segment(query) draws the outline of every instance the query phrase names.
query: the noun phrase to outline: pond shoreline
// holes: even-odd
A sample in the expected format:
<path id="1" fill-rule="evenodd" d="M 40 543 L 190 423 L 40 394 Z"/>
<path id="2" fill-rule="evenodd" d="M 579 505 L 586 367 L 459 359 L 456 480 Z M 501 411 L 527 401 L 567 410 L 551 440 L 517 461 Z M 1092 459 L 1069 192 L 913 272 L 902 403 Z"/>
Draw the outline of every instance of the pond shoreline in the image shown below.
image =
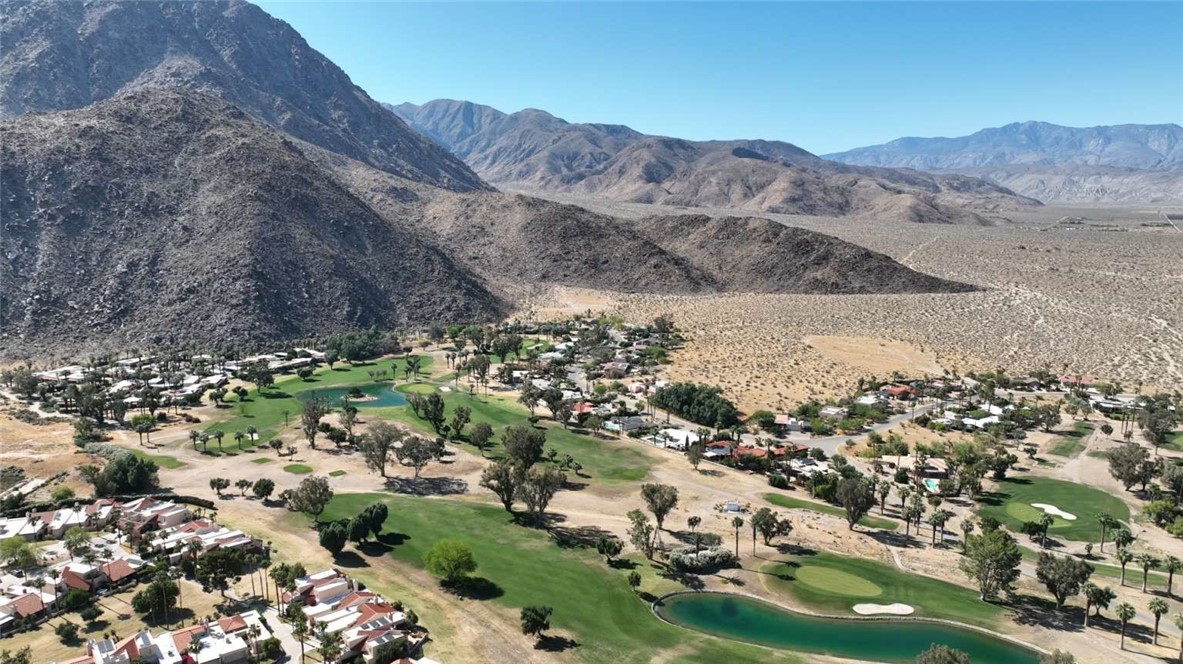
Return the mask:
<path id="1" fill-rule="evenodd" d="M 809 618 L 858 623 L 911 623 L 937 625 L 958 629 L 997 639 L 1026 650 L 1034 654 L 1051 654 L 1047 650 L 1009 635 L 982 627 L 945 619 L 919 616 L 879 615 L 848 616 L 818 613 L 804 609 L 792 608 L 751 593 L 740 591 L 701 590 L 680 590 L 662 595 L 650 603 L 650 610 L 655 617 L 665 623 L 692 632 L 748 643 L 778 650 L 806 653 L 812 650 L 772 645 L 702 630 L 672 621 L 659 611 L 659 607 L 668 599 L 680 596 L 694 596 L 715 595 L 723 597 L 729 596 L 751 600 L 792 615 L 794 614 Z M 843 656 L 842 657 L 859 661 L 877 661 Z"/>

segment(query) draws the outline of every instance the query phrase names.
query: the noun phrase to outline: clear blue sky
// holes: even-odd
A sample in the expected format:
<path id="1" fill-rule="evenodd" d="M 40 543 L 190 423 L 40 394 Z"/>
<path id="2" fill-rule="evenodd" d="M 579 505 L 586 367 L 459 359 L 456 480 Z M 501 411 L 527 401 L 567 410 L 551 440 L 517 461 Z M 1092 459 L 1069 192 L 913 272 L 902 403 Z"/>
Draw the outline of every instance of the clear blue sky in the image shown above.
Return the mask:
<path id="1" fill-rule="evenodd" d="M 757 3 L 753 4 L 661 3 L 501 3 L 289 2 L 266 1 L 257 3 L 298 30 L 312 46 L 331 58 L 374 98 L 392 103 L 447 98 L 477 101 L 509 112 L 538 107 L 573 122 L 623 123 L 643 132 L 690 138 L 758 138 L 787 140 L 819 154 L 908 136 L 955 136 L 1016 121 L 1039 120 L 1074 126 L 1127 123 L 1183 122 L 1183 51 L 1177 35 L 1183 20 L 1183 3 Z"/>

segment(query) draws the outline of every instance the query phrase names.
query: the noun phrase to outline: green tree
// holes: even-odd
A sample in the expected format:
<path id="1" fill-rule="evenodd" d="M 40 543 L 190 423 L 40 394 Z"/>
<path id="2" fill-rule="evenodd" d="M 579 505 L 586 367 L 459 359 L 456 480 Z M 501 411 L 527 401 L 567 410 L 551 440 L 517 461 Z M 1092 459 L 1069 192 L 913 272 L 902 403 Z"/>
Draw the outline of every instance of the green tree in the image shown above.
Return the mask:
<path id="1" fill-rule="evenodd" d="M 385 503 L 374 503 L 363 510 L 362 515 L 373 537 L 378 538 L 388 517 L 389 510 Z"/>
<path id="2" fill-rule="evenodd" d="M 152 415 L 145 413 L 134 415 L 129 421 L 130 426 L 139 435 L 139 442 L 142 447 L 143 443 L 146 435 L 150 444 L 150 433 L 155 427 L 155 419 Z"/>
<path id="3" fill-rule="evenodd" d="M 1057 608 L 1062 608 L 1068 598 L 1079 594 L 1089 579 L 1094 570 L 1092 566 L 1077 558 L 1069 556 L 1057 556 L 1044 552 L 1040 552 L 1036 568 L 1036 574 L 1039 581 L 1044 584 L 1055 599 Z"/>
<path id="4" fill-rule="evenodd" d="M 545 431 L 522 426 L 512 425 L 505 428 L 502 434 L 502 444 L 508 456 L 523 470 L 528 469 L 540 460 L 545 446 Z"/>
<path id="5" fill-rule="evenodd" d="M 1163 566 L 1168 575 L 1167 592 L 1168 596 L 1173 596 L 1173 577 L 1178 572 L 1183 571 L 1183 560 L 1173 555 L 1169 555 L 1164 559 Z"/>
<path id="6" fill-rule="evenodd" d="M 643 553 L 647 559 L 652 559 L 654 551 L 654 536 L 656 531 L 646 514 L 637 508 L 629 512 L 630 526 L 628 532 L 632 545 Z"/>
<path id="7" fill-rule="evenodd" d="M 319 544 L 334 556 L 338 555 L 343 549 L 349 537 L 350 531 L 348 521 L 335 521 L 323 525 L 320 529 L 318 536 Z"/>
<path id="8" fill-rule="evenodd" d="M 1101 533 L 1099 547 L 1099 552 L 1103 552 L 1105 541 L 1107 531 L 1120 525 L 1119 522 L 1106 512 L 1101 512 L 1097 514 L 1096 518 L 1101 528 Z"/>
<path id="9" fill-rule="evenodd" d="M 740 557 L 739 550 L 739 533 L 745 523 L 741 516 L 734 516 L 731 522 L 735 536 L 735 554 L 737 561 Z"/>
<path id="10" fill-rule="evenodd" d="M 498 497 L 506 511 L 513 515 L 513 503 L 517 494 L 518 478 L 519 473 L 510 462 L 499 461 L 490 464 L 483 469 L 479 485 L 490 490 Z"/>
<path id="11" fill-rule="evenodd" d="M 490 424 L 486 422 L 475 423 L 469 435 L 469 442 L 480 451 L 481 455 L 484 456 L 485 450 L 491 442 L 493 434 L 493 430 Z"/>
<path id="12" fill-rule="evenodd" d="M 520 615 L 521 627 L 523 634 L 534 636 L 540 640 L 544 637 L 544 631 L 550 628 L 550 617 L 553 611 L 551 606 L 526 606 L 521 609 Z"/>
<path id="13" fill-rule="evenodd" d="M 678 503 L 678 492 L 676 488 L 670 485 L 647 483 L 641 486 L 641 495 L 647 507 L 654 516 L 658 530 L 663 529 L 663 521 Z"/>
<path id="14" fill-rule="evenodd" d="M 999 592 L 1010 590 L 1019 577 L 1022 554 L 1013 537 L 1000 529 L 985 530 L 979 535 L 969 535 L 966 554 L 959 563 L 962 570 L 979 585 L 981 600 L 988 601 L 996 598 Z"/>
<path id="15" fill-rule="evenodd" d="M 222 491 L 230 487 L 231 483 L 229 479 L 220 477 L 214 477 L 209 479 L 209 485 L 211 489 L 215 490 L 217 496 L 222 496 Z"/>
<path id="16" fill-rule="evenodd" d="M 134 595 L 132 599 L 132 609 L 138 613 L 146 615 L 165 615 L 176 606 L 180 591 L 179 586 L 164 572 L 158 572 L 150 583 Z"/>
<path id="17" fill-rule="evenodd" d="M 535 521 L 540 522 L 550 501 L 567 480 L 564 473 L 552 467 L 545 468 L 532 468 L 524 474 L 517 487 L 517 492 Z"/>
<path id="18" fill-rule="evenodd" d="M 215 589 L 225 596 L 225 592 L 229 587 L 229 582 L 241 574 L 244 564 L 244 555 L 240 550 L 228 548 L 218 548 L 208 553 L 197 561 L 197 567 L 195 577 L 202 587 L 203 591 L 208 593 Z"/>
<path id="19" fill-rule="evenodd" d="M 642 580 L 641 576 L 638 572 L 634 570 L 629 573 L 627 579 L 629 585 L 631 589 L 635 592 L 640 585 Z"/>
<path id="20" fill-rule="evenodd" d="M 1125 584 L 1125 578 L 1126 566 L 1134 560 L 1134 555 L 1126 546 L 1119 546 L 1117 550 L 1116 557 L 1119 563 L 1121 571 L 1119 585 L 1124 586 Z"/>
<path id="21" fill-rule="evenodd" d="M 1076 664 L 1075 656 L 1069 652 L 1058 649 L 1049 654 L 1045 653 L 1039 655 L 1038 664 Z"/>
<path id="22" fill-rule="evenodd" d="M 315 439 L 320 430 L 319 426 L 321 421 L 331 410 L 329 400 L 321 396 L 315 396 L 301 403 L 301 424 L 304 435 L 310 446 L 315 450 Z"/>
<path id="23" fill-rule="evenodd" d="M 70 555 L 72 561 L 76 557 L 80 556 L 86 551 L 90 549 L 90 534 L 86 529 L 79 526 L 75 526 L 70 528 L 65 532 L 63 540 L 64 546 Z"/>
<path id="24" fill-rule="evenodd" d="M 451 434 L 456 438 L 461 438 L 463 435 L 463 429 L 469 422 L 471 418 L 471 409 L 466 406 L 457 406 L 453 411 L 450 427 Z"/>
<path id="25" fill-rule="evenodd" d="M 622 553 L 623 544 L 618 538 L 610 537 L 601 537 L 597 540 L 596 547 L 597 553 L 605 557 L 606 561 L 611 564 L 614 558 Z"/>
<path id="26" fill-rule="evenodd" d="M 418 480 L 422 468 L 436 458 L 438 453 L 436 442 L 420 436 L 408 436 L 394 450 L 396 457 L 400 463 L 409 463 L 413 468 L 414 478 Z"/>
<path id="27" fill-rule="evenodd" d="M 843 507 L 848 525 L 848 529 L 852 530 L 859 520 L 868 513 L 875 503 L 874 489 L 863 477 L 849 477 L 839 480 L 836 493 L 839 504 Z"/>
<path id="28" fill-rule="evenodd" d="M 240 495 L 245 496 L 247 491 L 253 487 L 254 483 L 252 480 L 242 478 L 234 482 L 234 486 L 240 490 Z"/>
<path id="29" fill-rule="evenodd" d="M 454 586 L 462 582 L 469 575 L 477 569 L 477 563 L 468 545 L 460 541 L 452 539 L 443 539 L 436 542 L 427 552 L 424 557 L 425 566 L 428 572 L 440 578 L 444 585 Z"/>
<path id="30" fill-rule="evenodd" d="M 1084 585 L 1084 593 L 1086 600 L 1084 623 L 1084 627 L 1088 627 L 1089 609 L 1093 609 L 1093 615 L 1099 617 L 1101 610 L 1108 608 L 1110 604 L 1116 597 L 1116 593 L 1109 587 L 1102 587 L 1089 582 Z"/>
<path id="31" fill-rule="evenodd" d="M 275 482 L 268 478 L 260 478 L 253 483 L 252 490 L 255 496 L 261 500 L 267 500 L 273 492 L 275 487 Z"/>
<path id="32" fill-rule="evenodd" d="M 312 515 L 317 522 L 320 515 L 333 497 L 333 492 L 329 485 L 326 477 L 320 476 L 313 476 L 304 479 L 293 492 L 289 504 L 293 510 Z"/>
<path id="33" fill-rule="evenodd" d="M 1149 571 L 1158 567 L 1160 563 L 1159 559 L 1148 553 L 1141 553 L 1136 556 L 1137 563 L 1142 570 L 1142 593 L 1147 592 L 1148 575 Z"/>
<path id="34" fill-rule="evenodd" d="M 926 650 L 919 655 L 916 660 L 916 664 L 970 664 L 970 659 L 967 653 L 940 644 L 933 644 Z"/>

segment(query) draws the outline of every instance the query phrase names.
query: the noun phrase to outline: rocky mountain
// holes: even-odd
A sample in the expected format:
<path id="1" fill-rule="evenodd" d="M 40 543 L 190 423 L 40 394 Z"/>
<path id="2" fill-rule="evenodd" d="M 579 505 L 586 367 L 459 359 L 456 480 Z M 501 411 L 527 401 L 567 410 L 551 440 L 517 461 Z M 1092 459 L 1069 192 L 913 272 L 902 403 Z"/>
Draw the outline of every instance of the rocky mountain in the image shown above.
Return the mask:
<path id="1" fill-rule="evenodd" d="M 85 2 L 59 2 L 55 0 L 0 0 L 0 116 L 83 107 L 129 90 L 147 87 L 185 88 L 217 96 L 291 136 L 408 179 L 460 191 L 487 189 L 487 185 L 457 158 L 410 130 L 404 122 L 357 87 L 341 69 L 309 46 L 295 30 L 250 3 L 238 0 L 187 2 L 92 0 Z"/>
<path id="2" fill-rule="evenodd" d="M 509 308 L 445 252 L 382 216 L 310 160 L 294 142 L 217 98 L 189 91 L 142 88 L 79 110 L 27 115 L 0 121 L 0 185 L 3 207 L 0 319 L 6 344 L 79 344 L 100 339 L 127 345 L 184 340 L 211 342 L 292 338 L 336 330 L 438 320 L 490 320 Z"/>
<path id="3" fill-rule="evenodd" d="M 902 138 L 883 144 L 825 156 L 849 164 L 889 167 L 903 167 L 936 172 L 953 172 L 986 178 L 1018 192 L 1045 201 L 1082 202 L 1154 202 L 1183 200 L 1183 127 L 1175 124 L 1149 125 L 1124 125 L 1072 128 L 1041 122 L 1026 122 L 985 129 L 968 136 L 952 138 Z"/>
<path id="4" fill-rule="evenodd" d="M 530 109 L 510 114 L 470 102 L 439 100 L 425 104 L 389 106 L 417 130 L 452 151 L 491 183 L 525 191 L 546 191 L 602 196 L 621 201 L 679 206 L 724 207 L 746 212 L 766 212 L 828 216 L 867 215 L 929 223 L 989 223 L 988 215 L 1016 207 L 1038 204 L 993 184 L 971 177 L 929 174 L 896 169 L 855 167 L 828 161 L 789 143 L 757 140 L 696 141 L 644 135 L 625 126 L 570 123 L 539 110 Z"/>

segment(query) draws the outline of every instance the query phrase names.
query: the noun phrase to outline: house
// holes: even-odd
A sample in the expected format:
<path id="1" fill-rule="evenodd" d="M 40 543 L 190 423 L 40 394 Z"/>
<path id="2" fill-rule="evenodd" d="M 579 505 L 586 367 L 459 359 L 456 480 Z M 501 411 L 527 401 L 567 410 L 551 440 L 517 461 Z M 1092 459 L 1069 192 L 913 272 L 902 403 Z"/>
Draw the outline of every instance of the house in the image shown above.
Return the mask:
<path id="1" fill-rule="evenodd" d="M 647 421 L 642 417 L 638 416 L 624 416 L 612 419 L 603 426 L 606 430 L 624 434 L 643 428 L 648 425 Z"/>
<path id="2" fill-rule="evenodd" d="M 100 565 L 99 570 L 100 574 L 104 577 L 110 585 L 119 585 L 125 581 L 134 578 L 136 571 L 128 561 L 124 559 L 117 559 Z"/>
<path id="3" fill-rule="evenodd" d="M 700 437 L 698 434 L 685 430 L 673 428 L 667 428 L 660 431 L 661 436 L 665 439 L 664 447 L 677 450 L 685 450 L 691 445 L 699 441 Z"/>
<path id="4" fill-rule="evenodd" d="M 840 406 L 825 406 L 820 409 L 819 414 L 820 417 L 825 419 L 838 420 L 845 418 L 848 413 L 848 409 Z"/>
<path id="5" fill-rule="evenodd" d="M 900 384 L 891 384 L 882 389 L 880 392 L 893 399 L 909 400 L 915 397 L 915 390 L 912 386 Z"/>
<path id="6" fill-rule="evenodd" d="M 781 428 L 781 430 L 787 433 L 794 432 L 800 432 L 808 430 L 808 422 L 786 414 L 779 414 L 775 416 L 775 424 Z"/>
<path id="7" fill-rule="evenodd" d="M 44 520 L 34 515 L 28 517 L 19 517 L 7 519 L 0 519 L 0 540 L 16 537 L 31 541 L 41 539 L 47 531 L 48 527 Z"/>

